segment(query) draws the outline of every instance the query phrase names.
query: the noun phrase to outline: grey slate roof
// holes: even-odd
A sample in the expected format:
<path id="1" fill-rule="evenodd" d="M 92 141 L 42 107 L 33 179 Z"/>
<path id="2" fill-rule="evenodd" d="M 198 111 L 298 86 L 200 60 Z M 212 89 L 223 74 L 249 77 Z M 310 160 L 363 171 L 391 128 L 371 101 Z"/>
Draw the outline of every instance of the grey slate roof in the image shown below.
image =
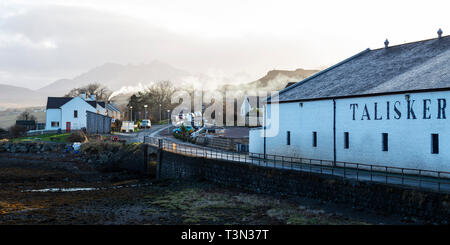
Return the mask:
<path id="1" fill-rule="evenodd" d="M 48 97 L 47 104 L 47 109 L 58 109 L 65 104 L 73 99 L 73 97 Z M 93 107 L 96 108 L 97 103 L 105 105 L 105 102 L 89 101 L 85 101 Z M 104 107 L 103 105 L 102 107 Z"/>
<path id="2" fill-rule="evenodd" d="M 47 105 L 46 109 L 58 109 L 63 105 L 73 99 L 72 97 L 49 97 L 48 96 Z"/>
<path id="3" fill-rule="evenodd" d="M 86 102 L 95 108 L 98 106 L 96 105 L 102 106 L 100 107 L 107 108 L 104 106 L 106 106 L 105 102 L 101 101 L 87 100 L 86 101 Z"/>
<path id="4" fill-rule="evenodd" d="M 120 111 L 116 105 L 112 102 L 108 103 L 106 105 L 109 110 L 113 110 L 114 111 L 120 112 Z"/>
<path id="5" fill-rule="evenodd" d="M 446 88 L 450 87 L 450 36 L 445 36 L 440 39 L 431 39 L 410 43 L 372 50 L 368 49 L 323 71 L 317 73 L 295 84 L 280 91 L 279 100 L 282 101 L 303 100 L 372 94 L 398 92 L 412 90 L 417 90 Z"/>

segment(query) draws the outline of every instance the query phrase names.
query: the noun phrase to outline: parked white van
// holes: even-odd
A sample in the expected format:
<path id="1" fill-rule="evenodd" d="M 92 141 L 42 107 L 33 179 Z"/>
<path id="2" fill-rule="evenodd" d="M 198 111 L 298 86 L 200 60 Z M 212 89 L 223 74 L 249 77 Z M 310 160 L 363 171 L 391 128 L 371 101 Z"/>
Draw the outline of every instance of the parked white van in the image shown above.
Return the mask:
<path id="1" fill-rule="evenodd" d="M 123 121 L 122 124 L 121 128 L 121 132 L 127 132 L 131 133 L 134 132 L 134 122 L 132 121 Z"/>
<path id="2" fill-rule="evenodd" d="M 145 119 L 141 121 L 140 128 L 151 128 L 151 121 L 149 119 Z"/>

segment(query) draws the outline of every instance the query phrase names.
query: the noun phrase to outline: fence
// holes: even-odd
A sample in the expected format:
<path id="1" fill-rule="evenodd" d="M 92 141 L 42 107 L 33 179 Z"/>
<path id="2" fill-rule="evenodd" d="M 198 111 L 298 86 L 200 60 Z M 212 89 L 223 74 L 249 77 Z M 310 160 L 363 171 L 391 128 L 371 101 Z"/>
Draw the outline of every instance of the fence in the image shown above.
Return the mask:
<path id="1" fill-rule="evenodd" d="M 254 153 L 245 154 L 198 146 L 185 143 L 180 143 L 172 140 L 157 138 L 146 136 L 143 142 L 162 149 L 184 155 L 244 163 L 265 167 L 278 168 L 290 170 L 311 172 L 336 176 L 362 181 L 381 182 L 387 184 L 392 184 L 409 186 L 421 189 L 441 192 L 450 193 L 450 172 L 385 166 L 346 162 L 301 158 L 266 154 L 266 155 Z"/>

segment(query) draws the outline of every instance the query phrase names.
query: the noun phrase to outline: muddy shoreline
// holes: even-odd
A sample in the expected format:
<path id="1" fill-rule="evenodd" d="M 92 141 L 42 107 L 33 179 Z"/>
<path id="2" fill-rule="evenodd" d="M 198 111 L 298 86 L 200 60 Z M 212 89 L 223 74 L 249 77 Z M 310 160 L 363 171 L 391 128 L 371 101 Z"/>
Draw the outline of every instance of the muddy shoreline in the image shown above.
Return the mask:
<path id="1" fill-rule="evenodd" d="M 154 224 L 242 224 L 265 225 L 292 224 L 420 224 L 419 221 L 404 223 L 401 218 L 379 213 L 369 213 L 357 210 L 347 206 L 332 204 L 309 199 L 258 194 L 200 181 L 160 181 L 134 173 L 125 171 L 103 173 L 69 155 L 47 155 L 46 159 L 28 154 L 8 154 L 0 154 L 0 224 Z M 62 191 L 57 188 L 89 188 L 86 190 Z M 49 188 L 56 188 L 50 191 L 41 191 Z"/>

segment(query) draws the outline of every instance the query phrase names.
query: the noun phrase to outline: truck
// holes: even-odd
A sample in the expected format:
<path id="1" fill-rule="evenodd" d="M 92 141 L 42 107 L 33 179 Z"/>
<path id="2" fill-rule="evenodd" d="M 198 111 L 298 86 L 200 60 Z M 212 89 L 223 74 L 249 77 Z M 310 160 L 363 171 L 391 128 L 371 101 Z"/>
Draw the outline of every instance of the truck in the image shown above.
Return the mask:
<path id="1" fill-rule="evenodd" d="M 134 132 L 134 121 L 123 121 L 122 123 L 121 130 L 119 131 L 123 132 L 127 133 L 127 132 L 131 133 Z"/>

